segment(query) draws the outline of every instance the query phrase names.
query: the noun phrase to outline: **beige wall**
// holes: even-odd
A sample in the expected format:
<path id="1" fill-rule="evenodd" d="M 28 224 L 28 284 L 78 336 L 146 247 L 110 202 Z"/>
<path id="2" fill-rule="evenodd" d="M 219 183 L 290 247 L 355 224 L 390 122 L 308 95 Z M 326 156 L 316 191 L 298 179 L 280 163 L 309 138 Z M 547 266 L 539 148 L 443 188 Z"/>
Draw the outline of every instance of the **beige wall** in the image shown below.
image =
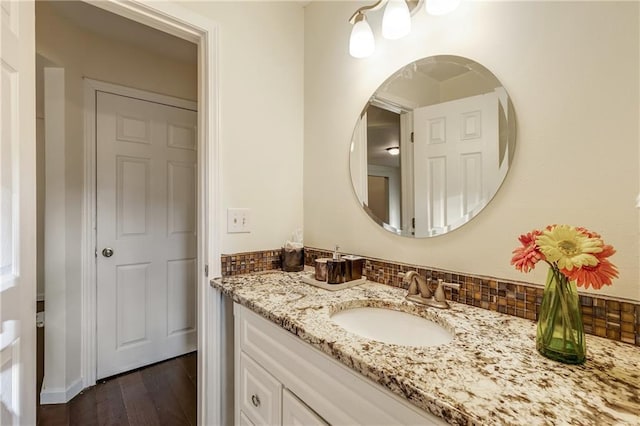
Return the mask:
<path id="1" fill-rule="evenodd" d="M 179 3 L 219 23 L 219 38 L 220 138 L 222 166 L 222 202 L 221 247 L 223 253 L 279 248 L 295 228 L 302 228 L 303 150 L 303 33 L 304 11 L 299 2 L 266 2 L 183 2 Z M 252 232 L 247 234 L 226 234 L 226 211 L 228 207 L 251 208 Z"/>
<path id="2" fill-rule="evenodd" d="M 553 223 L 579 224 L 601 233 L 619 252 L 611 259 L 620 269 L 620 279 L 600 293 L 640 300 L 639 271 L 639 215 L 635 205 L 639 190 L 639 4 L 635 2 L 465 2 L 452 16 L 429 17 L 422 12 L 413 18 L 412 34 L 396 42 L 379 38 L 380 11 L 372 22 L 378 47 L 374 56 L 360 61 L 348 55 L 349 24 L 345 22 L 358 6 L 351 2 L 317 2 L 308 4 L 305 13 L 305 95 L 304 216 L 306 245 L 327 249 L 337 244 L 348 252 L 450 270 L 539 283 L 544 283 L 544 266 L 529 275 L 520 274 L 508 264 L 519 234 Z M 378 227 L 359 206 L 350 185 L 348 151 L 356 117 L 378 85 L 401 66 L 419 58 L 439 54 L 452 54 L 472 58 L 490 69 L 504 85 L 513 100 L 518 121 L 518 137 L 513 167 L 495 198 L 472 222 L 449 234 L 435 238 L 413 240 L 392 235 Z"/>
<path id="3" fill-rule="evenodd" d="M 50 324 L 61 331 L 61 336 L 66 336 L 66 381 L 67 387 L 80 376 L 80 322 L 81 239 L 84 144 L 83 126 L 84 100 L 83 76 L 95 79 L 188 99 L 197 99 L 197 70 L 195 65 L 175 62 L 124 43 L 111 41 L 78 28 L 59 18 L 47 2 L 36 2 L 36 52 L 65 69 L 66 117 L 66 256 L 66 286 L 64 292 L 66 299 L 66 324 Z"/>

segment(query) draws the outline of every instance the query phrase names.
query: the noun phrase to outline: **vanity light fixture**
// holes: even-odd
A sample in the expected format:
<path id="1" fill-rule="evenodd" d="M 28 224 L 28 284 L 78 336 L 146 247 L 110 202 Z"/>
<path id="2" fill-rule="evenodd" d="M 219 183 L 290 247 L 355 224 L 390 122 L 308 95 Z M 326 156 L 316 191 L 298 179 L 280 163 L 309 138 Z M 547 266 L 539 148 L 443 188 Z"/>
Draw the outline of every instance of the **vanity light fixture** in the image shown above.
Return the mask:
<path id="1" fill-rule="evenodd" d="M 375 51 L 375 42 L 372 30 L 366 19 L 366 15 L 359 10 L 352 18 L 353 27 L 350 38 L 349 47 L 350 55 L 356 58 L 364 58 L 370 56 Z"/>
<path id="2" fill-rule="evenodd" d="M 393 40 L 402 38 L 411 31 L 411 13 L 424 3 L 426 12 L 433 15 L 443 15 L 451 12 L 459 6 L 461 0 L 379 0 L 372 5 L 359 8 L 348 21 L 353 25 L 349 43 L 349 54 L 356 58 L 364 58 L 370 56 L 375 50 L 375 41 L 372 29 L 367 21 L 366 14 L 380 9 L 386 5 L 382 22 L 382 36 L 387 39 Z"/>
<path id="3" fill-rule="evenodd" d="M 425 9 L 428 14 L 438 16 L 447 14 L 453 12 L 460 4 L 462 0 L 427 0 L 426 3 Z"/>
<path id="4" fill-rule="evenodd" d="M 392 147 L 386 148 L 386 150 L 390 155 L 395 156 L 399 155 L 400 153 L 400 148 L 397 146 Z"/>
<path id="5" fill-rule="evenodd" d="M 407 35 L 411 29 L 411 17 L 409 8 L 405 0 L 389 0 L 384 12 L 382 24 L 382 34 L 384 38 L 392 40 L 399 39 Z"/>

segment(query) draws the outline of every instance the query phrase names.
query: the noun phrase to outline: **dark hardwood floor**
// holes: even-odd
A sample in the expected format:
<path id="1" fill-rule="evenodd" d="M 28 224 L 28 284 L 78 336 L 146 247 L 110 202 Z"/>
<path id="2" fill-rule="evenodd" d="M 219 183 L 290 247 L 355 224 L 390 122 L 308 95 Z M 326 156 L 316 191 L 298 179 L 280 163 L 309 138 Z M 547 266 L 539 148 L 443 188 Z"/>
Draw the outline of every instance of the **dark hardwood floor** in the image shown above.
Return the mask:
<path id="1" fill-rule="evenodd" d="M 48 426 L 71 425 L 196 425 L 197 393 L 196 352 L 189 354 L 105 380 L 93 387 L 85 390 L 66 404 L 42 405 L 38 407 L 38 425 Z"/>

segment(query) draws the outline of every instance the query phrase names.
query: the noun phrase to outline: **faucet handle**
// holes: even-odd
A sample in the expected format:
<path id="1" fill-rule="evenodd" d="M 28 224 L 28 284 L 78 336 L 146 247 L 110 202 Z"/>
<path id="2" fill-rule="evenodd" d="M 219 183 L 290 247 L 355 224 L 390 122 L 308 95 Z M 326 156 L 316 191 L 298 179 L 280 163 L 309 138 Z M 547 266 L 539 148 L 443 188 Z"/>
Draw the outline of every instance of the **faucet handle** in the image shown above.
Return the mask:
<path id="1" fill-rule="evenodd" d="M 435 291 L 434 298 L 437 302 L 442 302 L 446 301 L 446 299 L 443 287 L 444 282 L 442 279 L 438 279 L 437 282 L 437 286 Z"/>
<path id="2" fill-rule="evenodd" d="M 449 287 L 447 288 L 459 290 L 461 286 L 461 284 L 457 283 L 442 282 L 442 285 L 445 287 Z"/>

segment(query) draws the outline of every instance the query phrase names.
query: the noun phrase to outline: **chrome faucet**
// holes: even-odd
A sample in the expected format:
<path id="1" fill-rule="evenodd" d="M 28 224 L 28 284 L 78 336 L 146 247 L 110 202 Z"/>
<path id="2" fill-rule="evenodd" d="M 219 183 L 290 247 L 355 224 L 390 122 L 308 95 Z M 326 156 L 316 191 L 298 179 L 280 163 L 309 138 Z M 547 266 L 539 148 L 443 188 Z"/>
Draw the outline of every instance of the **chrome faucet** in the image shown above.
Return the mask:
<path id="1" fill-rule="evenodd" d="M 408 292 L 406 299 L 417 303 L 441 309 L 445 309 L 450 307 L 446 299 L 443 287 L 448 286 L 459 288 L 459 284 L 446 283 L 441 279 L 437 279 L 437 286 L 435 292 L 432 292 L 429 285 L 429 280 L 415 271 L 408 271 L 403 278 L 404 282 L 409 284 Z"/>

